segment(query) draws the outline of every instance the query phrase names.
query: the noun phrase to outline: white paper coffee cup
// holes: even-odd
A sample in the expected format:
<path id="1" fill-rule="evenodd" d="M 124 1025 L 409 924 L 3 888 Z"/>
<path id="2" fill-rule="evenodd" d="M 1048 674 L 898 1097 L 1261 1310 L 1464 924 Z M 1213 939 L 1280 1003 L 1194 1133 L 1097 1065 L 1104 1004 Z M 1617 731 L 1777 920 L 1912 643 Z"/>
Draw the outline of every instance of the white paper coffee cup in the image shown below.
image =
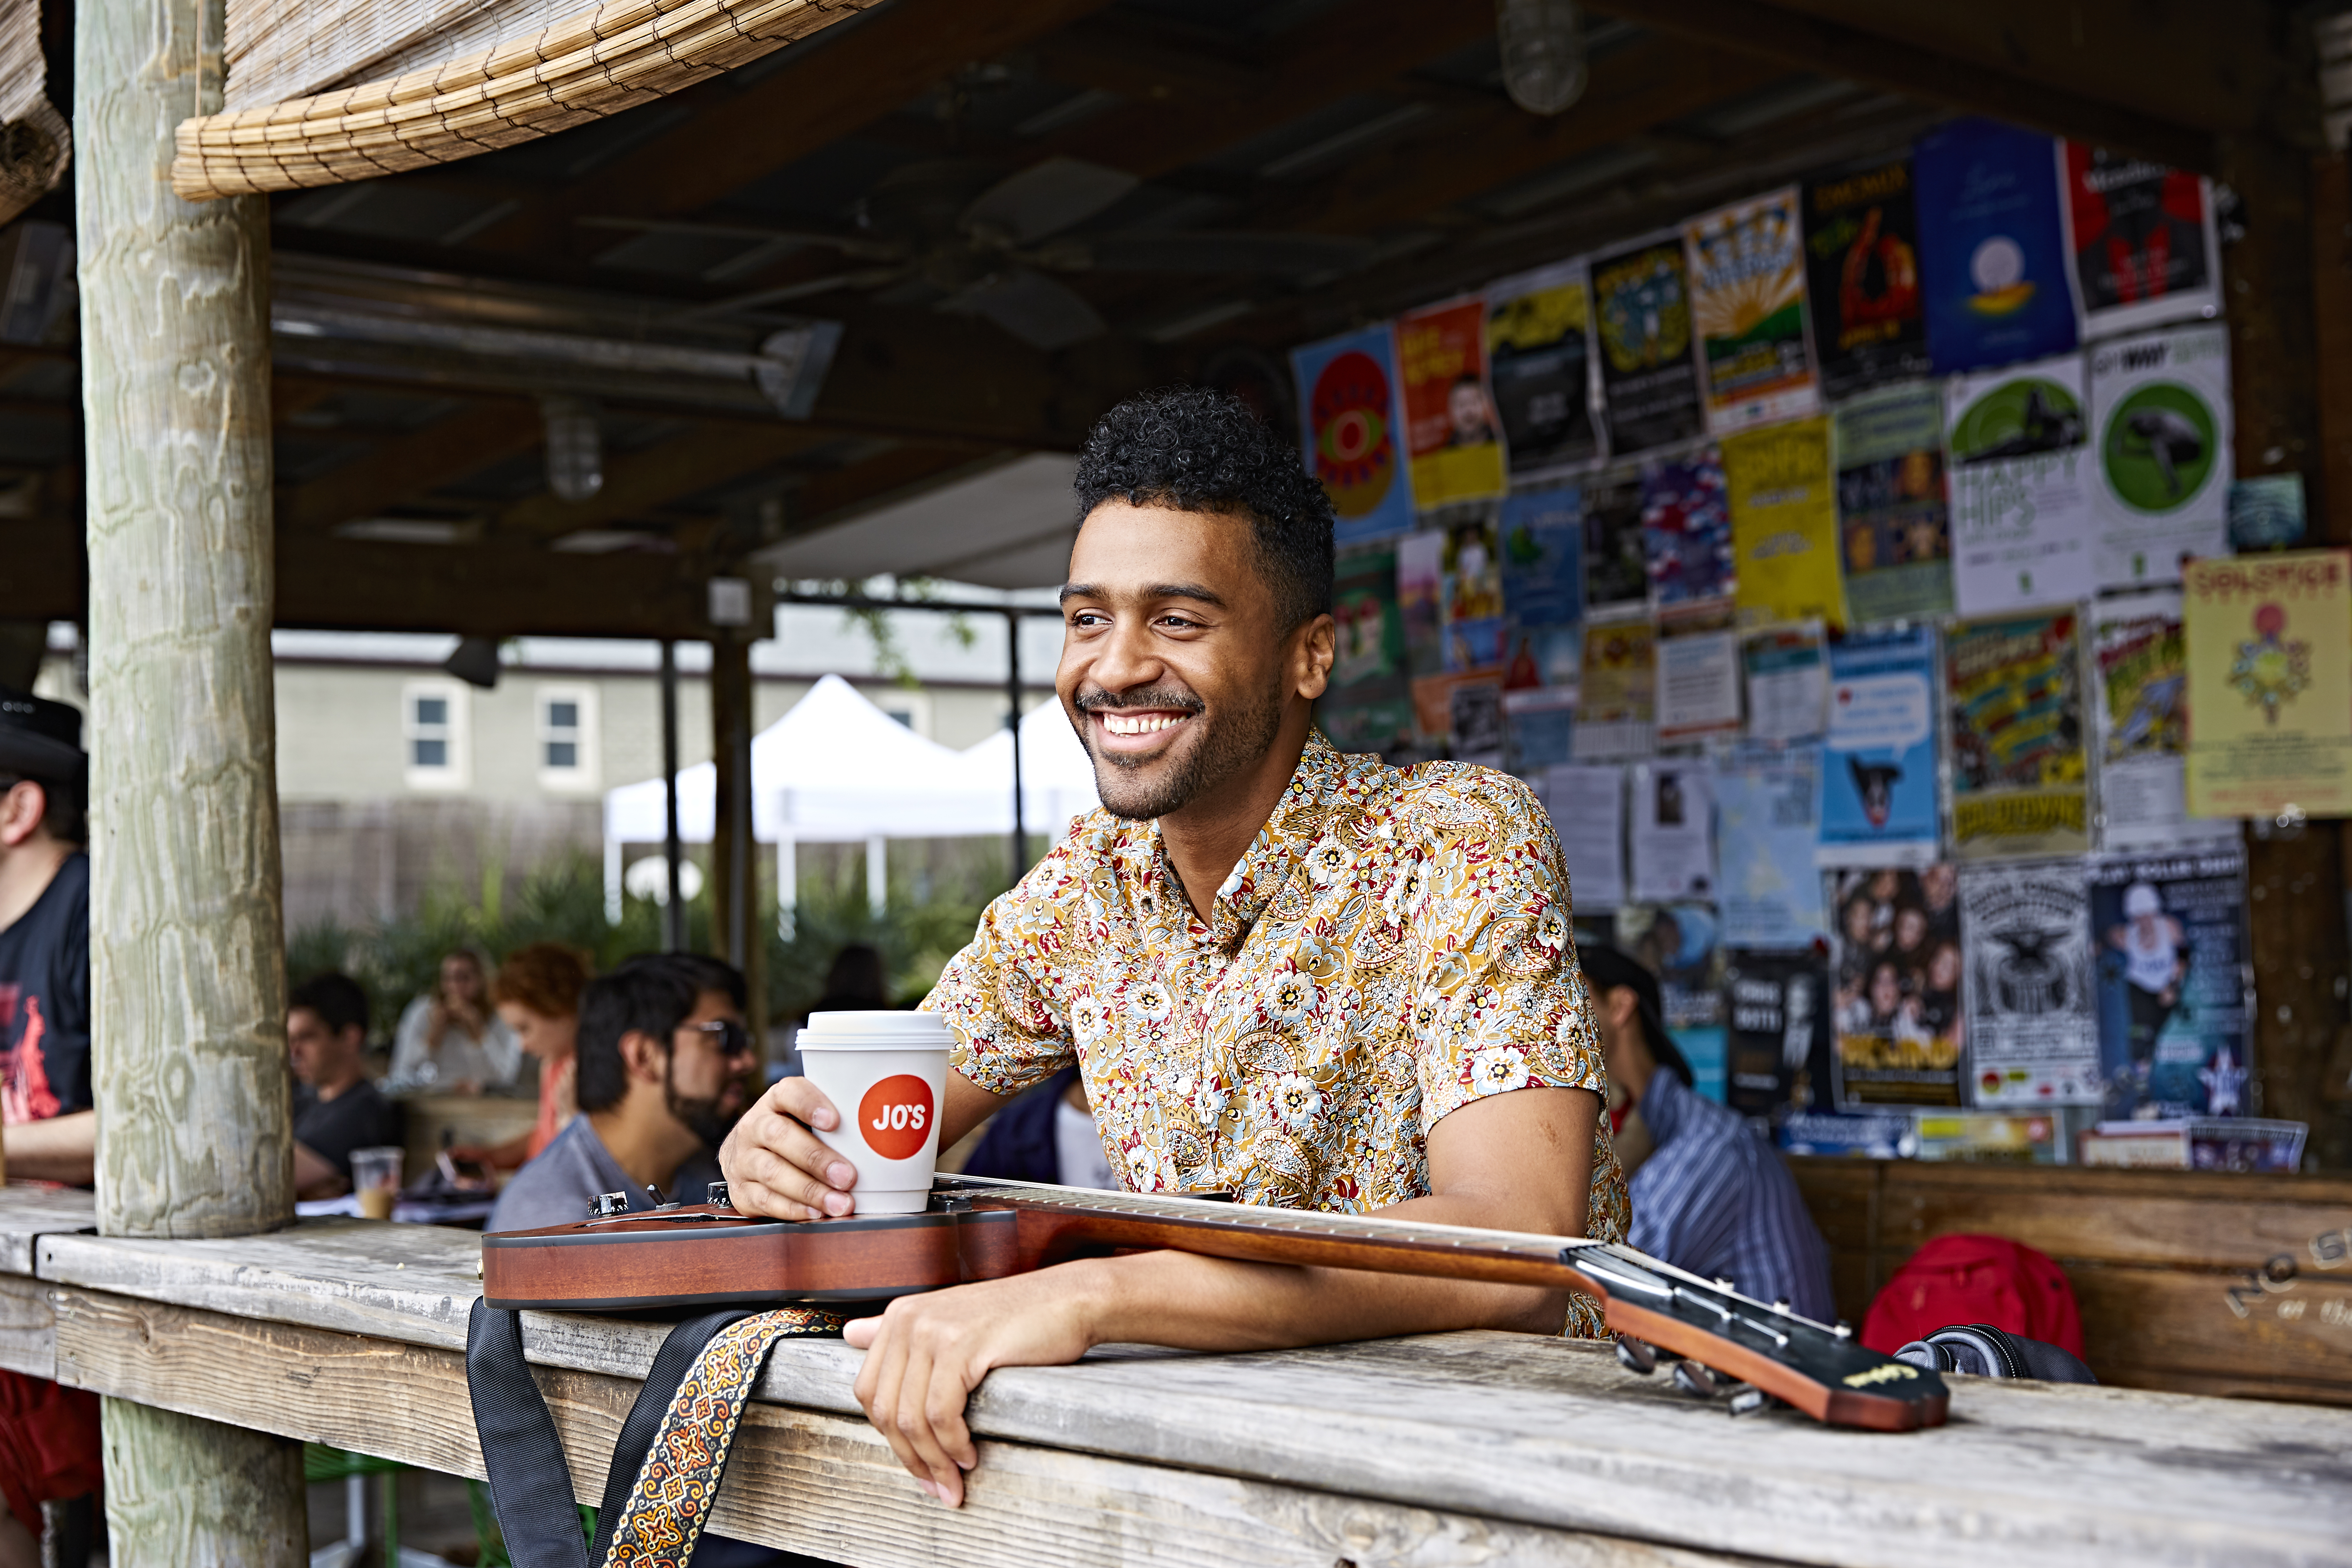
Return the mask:
<path id="1" fill-rule="evenodd" d="M 797 1040 L 805 1076 L 830 1100 L 844 1125 L 832 1131 L 815 1130 L 820 1140 L 848 1159 L 857 1171 L 855 1213 L 871 1215 L 920 1212 L 928 1204 L 938 1152 L 939 1124 L 953 1037 L 945 1021 L 936 1014 L 900 1011 L 820 1012 L 810 1016 Z"/>

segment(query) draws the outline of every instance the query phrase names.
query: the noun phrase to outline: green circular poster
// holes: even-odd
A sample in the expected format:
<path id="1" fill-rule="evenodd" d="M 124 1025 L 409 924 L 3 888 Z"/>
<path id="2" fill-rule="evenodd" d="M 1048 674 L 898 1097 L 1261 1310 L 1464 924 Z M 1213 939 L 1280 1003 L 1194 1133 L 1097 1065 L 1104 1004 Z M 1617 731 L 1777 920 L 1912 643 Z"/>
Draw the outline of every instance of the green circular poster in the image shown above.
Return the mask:
<path id="1" fill-rule="evenodd" d="M 2064 386 L 2045 377 L 2021 375 L 1996 385 L 1970 404 L 1952 427 L 1951 441 L 1953 459 L 1959 465 L 2041 455 L 2080 446 L 2084 422 L 2077 398 Z"/>
<path id="2" fill-rule="evenodd" d="M 2218 421 L 2198 393 L 2175 382 L 2153 382 L 2137 388 L 2115 406 L 2101 435 L 2101 464 L 2108 489 L 2120 500 L 2137 511 L 2160 514 L 2178 510 L 2199 495 L 2213 473 L 2218 456 Z"/>

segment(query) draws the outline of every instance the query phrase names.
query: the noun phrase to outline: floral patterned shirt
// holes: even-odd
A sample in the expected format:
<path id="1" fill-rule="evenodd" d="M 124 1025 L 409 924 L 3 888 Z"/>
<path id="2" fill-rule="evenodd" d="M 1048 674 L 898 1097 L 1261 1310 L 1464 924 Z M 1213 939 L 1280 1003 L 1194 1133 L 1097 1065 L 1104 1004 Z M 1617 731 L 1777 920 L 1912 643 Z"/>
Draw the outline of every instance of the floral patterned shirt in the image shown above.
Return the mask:
<path id="1" fill-rule="evenodd" d="M 1454 762 L 1395 770 L 1370 755 L 1342 755 L 1313 733 L 1282 800 L 1200 919 L 1165 858 L 1158 824 L 1090 814 L 983 917 L 974 941 L 951 961 L 924 1006 L 945 1016 L 958 1038 L 952 1063 L 971 1081 L 996 1094 L 1013 1095 L 1076 1060 L 1113 1169 L 1133 1192 L 1231 1189 L 1241 1201 L 1354 1214 L 1429 1194 L 1425 1138 L 1443 1117 L 1476 1098 L 1536 1086 L 1606 1089 L 1601 1058 L 1570 933 L 1568 880 L 1546 812 L 1517 778 Z M 1596 1133 L 1586 1234 L 1621 1241 L 1628 1226 L 1627 1188 L 1602 1117 Z M 1588 1299 L 1575 1296 L 1570 1331 L 1600 1331 Z"/>

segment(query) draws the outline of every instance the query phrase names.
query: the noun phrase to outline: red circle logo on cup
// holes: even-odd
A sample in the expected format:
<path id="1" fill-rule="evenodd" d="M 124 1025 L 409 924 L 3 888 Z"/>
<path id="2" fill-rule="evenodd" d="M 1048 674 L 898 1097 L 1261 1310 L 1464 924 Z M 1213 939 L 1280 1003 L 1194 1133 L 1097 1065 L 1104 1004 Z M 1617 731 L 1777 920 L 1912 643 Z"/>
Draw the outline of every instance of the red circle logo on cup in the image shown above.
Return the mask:
<path id="1" fill-rule="evenodd" d="M 923 1149 L 933 1124 L 933 1097 L 928 1080 L 916 1075 L 899 1074 L 877 1081 L 864 1096 L 858 1110 L 858 1128 L 863 1140 L 873 1152 L 888 1160 L 911 1158 Z"/>

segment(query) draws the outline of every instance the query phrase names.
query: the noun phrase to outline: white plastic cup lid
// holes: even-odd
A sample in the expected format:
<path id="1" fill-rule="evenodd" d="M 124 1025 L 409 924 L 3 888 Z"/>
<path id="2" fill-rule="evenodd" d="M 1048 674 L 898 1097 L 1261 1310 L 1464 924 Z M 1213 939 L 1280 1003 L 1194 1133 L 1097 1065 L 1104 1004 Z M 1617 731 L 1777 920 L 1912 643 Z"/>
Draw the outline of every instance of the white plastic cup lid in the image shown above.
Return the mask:
<path id="1" fill-rule="evenodd" d="M 938 1014 L 901 1011 L 839 1011 L 811 1014 L 797 1040 L 802 1050 L 894 1050 L 950 1047 L 954 1039 L 945 1019 Z"/>

